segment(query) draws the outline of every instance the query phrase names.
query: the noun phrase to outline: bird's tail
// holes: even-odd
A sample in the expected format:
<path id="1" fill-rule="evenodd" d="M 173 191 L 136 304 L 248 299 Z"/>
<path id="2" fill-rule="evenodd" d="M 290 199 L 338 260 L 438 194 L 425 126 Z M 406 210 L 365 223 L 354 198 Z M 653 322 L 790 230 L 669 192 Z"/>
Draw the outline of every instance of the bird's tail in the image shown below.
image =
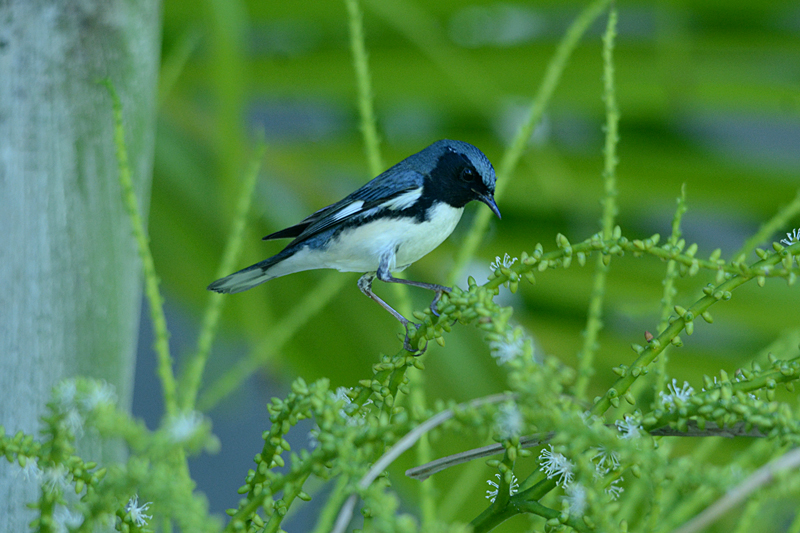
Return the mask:
<path id="1" fill-rule="evenodd" d="M 215 281 L 210 284 L 206 289 L 220 293 L 235 293 L 242 292 L 281 275 L 270 271 L 271 267 L 274 266 L 280 259 L 280 254 L 253 265 Z"/>

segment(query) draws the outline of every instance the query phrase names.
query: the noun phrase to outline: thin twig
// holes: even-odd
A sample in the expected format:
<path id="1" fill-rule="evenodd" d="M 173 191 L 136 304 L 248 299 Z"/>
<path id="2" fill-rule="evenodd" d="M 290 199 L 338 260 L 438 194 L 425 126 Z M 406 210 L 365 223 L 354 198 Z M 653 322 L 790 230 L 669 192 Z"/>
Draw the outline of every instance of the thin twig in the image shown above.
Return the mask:
<path id="1" fill-rule="evenodd" d="M 300 302 L 285 313 L 283 317 L 265 333 L 260 343 L 245 357 L 232 366 L 204 390 L 197 403 L 198 409 L 204 412 L 210 409 L 220 401 L 239 388 L 244 381 L 266 364 L 273 355 L 279 352 L 282 348 L 311 318 L 315 316 L 328 304 L 349 278 L 337 272 L 332 272 L 323 276 L 322 280 L 304 296 Z"/>
<path id="2" fill-rule="evenodd" d="M 168 416 L 177 414 L 177 406 L 176 381 L 172 370 L 173 362 L 169 349 L 169 337 L 163 305 L 163 298 L 159 290 L 159 280 L 156 273 L 154 262 L 137 197 L 133 186 L 132 173 L 129 163 L 125 138 L 121 102 L 111 80 L 107 79 L 102 82 L 106 87 L 112 100 L 114 123 L 114 141 L 116 149 L 122 195 L 132 226 L 132 232 L 137 244 L 144 274 L 145 292 L 148 300 L 155 338 L 154 347 L 157 358 L 157 373 L 162 384 L 165 410 Z"/>
<path id="3" fill-rule="evenodd" d="M 744 422 L 739 422 L 730 427 L 720 428 L 713 422 L 709 421 L 704 429 L 699 428 L 696 421 L 689 420 L 685 431 L 669 427 L 658 428 L 648 432 L 654 436 L 690 437 L 722 437 L 726 438 L 743 437 L 764 437 L 767 436 L 756 428 L 747 429 Z M 448 468 L 477 459 L 503 453 L 506 449 L 500 444 L 493 444 L 446 456 L 410 469 L 405 472 L 408 477 L 422 481 L 435 474 Z M 548 442 L 554 437 L 555 433 L 549 432 L 520 437 L 520 448 L 526 448 L 536 447 Z M 612 423 L 607 427 L 615 427 Z"/>
<path id="4" fill-rule="evenodd" d="M 455 413 L 453 409 L 447 409 L 431 417 L 408 433 L 390 448 L 371 468 L 359 481 L 357 487 L 361 490 L 365 490 L 389 465 L 418 441 L 420 437 L 453 417 Z M 352 494 L 342 508 L 334 526 L 333 533 L 342 533 L 350 521 L 358 498 L 358 494 Z M 457 407 L 461 409 L 474 408 L 489 404 L 498 403 L 514 399 L 515 395 L 508 393 L 500 393 L 461 404 Z"/>
<path id="5" fill-rule="evenodd" d="M 417 467 L 411 468 L 405 472 L 406 476 L 421 481 L 423 481 L 432 475 L 448 468 L 477 459 L 503 453 L 505 449 L 502 444 L 497 443 L 443 457 Z M 536 447 L 551 440 L 555 434 L 551 432 L 525 436 L 520 438 L 520 448 L 527 448 Z"/>
<path id="6" fill-rule="evenodd" d="M 675 260 L 668 260 L 663 285 L 660 322 L 657 327 L 657 331 L 662 331 L 668 327 L 670 317 L 674 309 L 674 298 L 677 293 L 676 285 L 680 270 Z M 677 246 L 682 236 L 681 223 L 684 215 L 688 209 L 686 198 L 686 183 L 681 185 L 681 193 L 677 200 L 676 210 L 673 218 L 671 234 L 667 242 L 673 246 Z M 659 356 L 654 369 L 653 376 L 655 383 L 653 390 L 658 391 L 665 390 L 667 383 L 667 364 L 669 360 L 669 346 Z M 634 397 L 639 397 L 638 390 Z M 646 386 L 642 381 L 642 389 Z"/>
<path id="7" fill-rule="evenodd" d="M 777 475 L 783 472 L 800 467 L 800 448 L 795 448 L 776 460 L 765 465 L 758 469 L 739 485 L 727 493 L 693 519 L 672 532 L 675 533 L 695 533 L 701 531 L 742 502 L 752 493 L 758 489 L 774 481 Z"/>
<path id="8" fill-rule="evenodd" d="M 620 116 L 615 97 L 613 51 L 616 34 L 617 14 L 616 8 L 610 10 L 606 31 L 603 38 L 604 82 L 604 98 L 606 113 L 603 182 L 604 188 L 604 195 L 601 201 L 603 207 L 601 221 L 603 239 L 611 239 L 618 212 L 617 202 L 616 171 L 618 160 L 616 148 L 619 140 L 618 127 Z M 578 360 L 577 378 L 574 390 L 575 397 L 584 399 L 590 379 L 594 372 L 594 357 L 599 346 L 598 338 L 603 326 L 603 307 L 605 300 L 605 290 L 611 255 L 598 255 L 594 275 L 583 345 L 577 356 Z"/>
<path id="9" fill-rule="evenodd" d="M 345 0 L 349 18 L 350 43 L 358 90 L 358 101 L 362 135 L 371 175 L 375 176 L 383 170 L 379 145 L 380 141 L 377 133 L 373 102 L 373 97 L 369 71 L 368 58 L 364 42 L 363 17 L 358 0 Z"/>
<path id="10" fill-rule="evenodd" d="M 224 296 L 210 291 L 197 344 L 196 351 L 187 362 L 185 369 L 179 380 L 181 392 L 181 409 L 185 411 L 195 409 L 198 391 L 219 323 Z M 217 273 L 217 277 L 221 277 L 232 270 L 241 252 L 244 232 L 255 188 L 266 146 L 262 136 L 245 175 L 244 181 L 237 205 L 233 224 L 228 237 Z"/>
<path id="11" fill-rule="evenodd" d="M 800 188 L 795 197 L 790 203 L 783 207 L 769 220 L 762 224 L 758 231 L 746 241 L 742 248 L 731 257 L 737 258 L 749 255 L 758 245 L 768 240 L 776 233 L 786 230 L 788 222 L 800 212 Z"/>
<path id="12" fill-rule="evenodd" d="M 596 0 L 584 9 L 573 22 L 559 43 L 555 53 L 548 64 L 544 77 L 535 96 L 531 102 L 526 121 L 519 127 L 510 146 L 506 151 L 498 166 L 495 198 L 499 200 L 510 181 L 513 173 L 527 146 L 531 135 L 535 127 L 540 121 L 548 104 L 560 81 L 569 59 L 583 36 L 594 21 L 601 15 L 611 0 Z M 488 228 L 491 215 L 490 210 L 478 210 L 472 226 L 456 257 L 449 283 L 454 284 L 462 275 L 464 269 L 475 253 Z"/>

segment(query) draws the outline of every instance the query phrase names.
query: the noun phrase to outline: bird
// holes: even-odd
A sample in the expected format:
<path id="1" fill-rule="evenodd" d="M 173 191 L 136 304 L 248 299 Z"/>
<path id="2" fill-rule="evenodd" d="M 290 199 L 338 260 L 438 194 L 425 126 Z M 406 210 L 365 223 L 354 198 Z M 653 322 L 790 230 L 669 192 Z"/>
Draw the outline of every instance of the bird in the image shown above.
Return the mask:
<path id="1" fill-rule="evenodd" d="M 293 226 L 265 236 L 263 240 L 293 238 L 291 242 L 278 254 L 211 283 L 207 288 L 218 293 L 239 293 L 278 277 L 302 271 L 317 269 L 333 269 L 343 272 L 364 272 L 358 283 L 359 289 L 395 317 L 406 329 L 404 348 L 415 353 L 409 342 L 409 320 L 371 291 L 374 279 L 389 283 L 398 283 L 434 291 L 435 296 L 429 307 L 438 316 L 437 305 L 443 293 L 450 292 L 451 288 L 437 284 L 396 278 L 392 274 L 403 270 L 436 248 L 452 233 L 462 216 L 465 206 L 473 200 L 485 203 L 499 219 L 501 214 L 494 198 L 496 179 L 494 168 L 483 152 L 468 142 L 444 139 L 436 142 L 394 165 L 343 199 L 317 211 Z"/>

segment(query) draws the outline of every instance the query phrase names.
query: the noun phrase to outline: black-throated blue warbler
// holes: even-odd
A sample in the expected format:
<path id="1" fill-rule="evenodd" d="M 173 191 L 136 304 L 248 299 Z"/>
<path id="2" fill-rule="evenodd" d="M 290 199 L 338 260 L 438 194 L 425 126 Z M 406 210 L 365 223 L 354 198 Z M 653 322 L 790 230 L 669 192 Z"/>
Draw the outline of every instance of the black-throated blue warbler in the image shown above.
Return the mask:
<path id="1" fill-rule="evenodd" d="M 405 349 L 414 351 L 409 342 L 407 319 L 371 291 L 373 279 L 434 290 L 436 294 L 430 308 L 437 315 L 436 305 L 443 292 L 449 292 L 450 288 L 441 285 L 395 278 L 391 273 L 401 271 L 434 249 L 450 235 L 461 218 L 465 205 L 474 200 L 482 201 L 500 218 L 500 213 L 494 199 L 496 176 L 490 161 L 478 148 L 466 142 L 450 140 L 440 140 L 393 166 L 342 200 L 316 212 L 295 225 L 266 236 L 264 240 L 294 238 L 284 250 L 272 257 L 211 283 L 207 289 L 222 293 L 238 293 L 277 277 L 301 271 L 327 268 L 347 272 L 366 272 L 357 282 L 361 291 L 382 306 L 406 327 Z"/>

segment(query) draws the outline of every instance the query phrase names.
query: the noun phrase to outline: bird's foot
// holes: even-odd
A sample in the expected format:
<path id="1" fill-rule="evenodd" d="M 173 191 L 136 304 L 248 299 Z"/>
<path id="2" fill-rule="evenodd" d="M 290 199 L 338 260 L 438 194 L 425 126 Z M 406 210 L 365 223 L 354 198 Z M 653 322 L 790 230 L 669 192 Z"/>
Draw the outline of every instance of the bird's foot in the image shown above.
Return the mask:
<path id="1" fill-rule="evenodd" d="M 403 346 L 405 350 L 412 353 L 416 356 L 419 356 L 425 353 L 428 344 L 427 339 L 424 346 L 420 349 L 413 346 L 410 341 L 411 334 L 409 330 L 409 324 L 412 324 L 417 331 L 421 326 L 420 324 L 408 322 L 404 324 L 406 332 L 404 339 L 404 344 Z"/>
<path id="2" fill-rule="evenodd" d="M 430 305 L 431 312 L 435 316 L 439 318 L 440 314 L 437 308 L 439 302 L 441 298 L 444 293 L 449 293 L 453 290 L 451 288 L 443 286 L 439 286 L 440 288 L 435 291 L 435 296 Z"/>

